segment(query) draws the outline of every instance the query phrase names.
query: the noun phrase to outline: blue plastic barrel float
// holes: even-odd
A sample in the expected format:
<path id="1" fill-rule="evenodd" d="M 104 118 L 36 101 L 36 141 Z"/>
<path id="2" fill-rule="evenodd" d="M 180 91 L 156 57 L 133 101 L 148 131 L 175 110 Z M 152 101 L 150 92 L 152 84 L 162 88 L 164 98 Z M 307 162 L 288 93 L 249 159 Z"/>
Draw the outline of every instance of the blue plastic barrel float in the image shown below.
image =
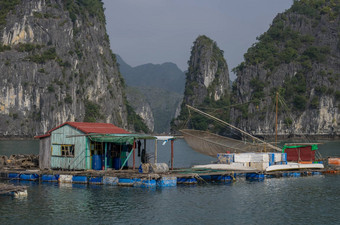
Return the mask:
<path id="1" fill-rule="evenodd" d="M 72 178 L 72 182 L 75 183 L 80 183 L 85 184 L 89 181 L 88 180 L 87 176 L 73 176 Z"/>
<path id="2" fill-rule="evenodd" d="M 263 181 L 265 177 L 264 174 L 250 173 L 246 173 L 246 180 L 255 181 Z"/>
<path id="3" fill-rule="evenodd" d="M 35 181 L 39 179 L 39 175 L 37 174 L 21 174 L 20 177 L 21 180 L 31 181 Z"/>
<path id="4" fill-rule="evenodd" d="M 8 176 L 9 179 L 20 179 L 20 174 L 18 173 L 9 173 Z"/>
<path id="5" fill-rule="evenodd" d="M 173 187 L 177 186 L 177 177 L 163 177 L 159 179 L 156 182 L 157 187 Z"/>
<path id="6" fill-rule="evenodd" d="M 177 183 L 180 184 L 197 184 L 197 179 L 195 178 L 178 177 L 177 179 Z"/>
<path id="7" fill-rule="evenodd" d="M 48 175 L 44 174 L 43 176 L 42 174 L 42 178 L 41 176 L 43 182 L 58 182 L 59 176 L 60 175 Z"/>
<path id="8" fill-rule="evenodd" d="M 121 158 L 119 157 L 114 157 L 113 160 L 113 167 L 115 170 L 119 170 L 121 166 Z"/>
<path id="9" fill-rule="evenodd" d="M 92 158 L 92 169 L 97 170 L 101 170 L 102 168 L 102 161 L 101 157 L 102 159 L 101 155 L 93 155 Z"/>
<path id="10" fill-rule="evenodd" d="M 88 183 L 91 184 L 103 184 L 103 178 L 101 177 L 89 177 L 88 179 Z"/>

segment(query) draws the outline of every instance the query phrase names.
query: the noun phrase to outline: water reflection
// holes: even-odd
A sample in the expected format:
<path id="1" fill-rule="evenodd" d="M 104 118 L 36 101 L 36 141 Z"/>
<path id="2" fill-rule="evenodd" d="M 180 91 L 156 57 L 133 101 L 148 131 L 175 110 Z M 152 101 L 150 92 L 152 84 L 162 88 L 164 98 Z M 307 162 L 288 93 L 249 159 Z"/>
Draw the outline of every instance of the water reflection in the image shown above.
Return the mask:
<path id="1" fill-rule="evenodd" d="M 0 220 L 1 224 L 11 224 L 20 223 L 24 221 L 29 224 L 132 224 L 194 224 L 210 224 L 223 223 L 240 224 L 244 223 L 259 224 L 267 223 L 284 224 L 294 223 L 301 224 L 310 224 L 311 218 L 318 214 L 318 224 L 331 224 L 337 218 L 339 207 L 338 203 L 340 194 L 339 190 L 340 180 L 337 175 L 327 175 L 325 176 L 317 176 L 294 178 L 280 178 L 266 179 L 262 182 L 239 181 L 230 184 L 188 185 L 181 185 L 175 188 L 155 189 L 147 189 L 127 187 L 72 184 L 43 183 L 39 185 L 29 182 L 29 195 L 27 199 L 19 200 L 1 196 L 0 212 L 3 215 Z"/>
<path id="2" fill-rule="evenodd" d="M 4 155 L 9 156 L 13 154 L 39 154 L 39 141 L 37 140 L 0 140 L 0 155 Z"/>

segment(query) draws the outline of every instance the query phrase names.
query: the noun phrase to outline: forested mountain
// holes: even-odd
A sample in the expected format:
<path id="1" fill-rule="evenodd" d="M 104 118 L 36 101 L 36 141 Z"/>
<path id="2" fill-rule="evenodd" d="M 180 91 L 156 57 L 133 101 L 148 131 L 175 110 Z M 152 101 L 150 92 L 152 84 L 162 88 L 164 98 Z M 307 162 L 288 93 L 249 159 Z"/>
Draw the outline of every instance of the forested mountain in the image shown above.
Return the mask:
<path id="1" fill-rule="evenodd" d="M 127 97 L 132 106 L 139 116 L 141 116 L 151 131 L 157 133 L 170 132 L 170 122 L 176 115 L 176 110 L 180 105 L 183 95 L 185 80 L 185 75 L 174 63 L 164 63 L 159 65 L 151 64 L 151 63 L 133 67 L 127 64 L 121 57 L 117 56 L 117 60 L 121 73 L 125 80 L 128 87 Z"/>
<path id="2" fill-rule="evenodd" d="M 179 69 L 176 64 L 168 62 L 161 64 L 153 64 L 149 63 L 133 67 L 129 66 L 118 54 L 117 61 L 119 65 L 120 71 L 124 78 L 126 83 L 128 86 L 151 87 L 151 86 L 172 92 L 175 92 L 181 94 L 184 92 L 185 78 L 184 72 Z"/>
<path id="3" fill-rule="evenodd" d="M 299 135 L 334 136 L 340 135 L 340 113 L 340 0 L 302 0 L 294 1 L 292 7 L 284 12 L 277 15 L 274 19 L 268 30 L 257 38 L 257 42 L 252 45 L 244 55 L 244 61 L 232 70 L 238 75 L 230 90 L 226 64 L 223 58 L 223 51 L 219 50 L 214 42 L 205 36 L 201 36 L 195 41 L 192 49 L 186 81 L 185 93 L 180 116 L 173 121 L 172 128 L 176 130 L 186 127 L 213 131 L 226 134 L 226 129 L 217 126 L 211 121 L 201 116 L 194 116 L 185 109 L 185 104 L 193 105 L 221 119 L 229 122 L 244 130 L 259 136 L 273 136 L 275 132 L 275 118 L 276 96 L 278 92 L 278 133 L 282 136 Z"/>
<path id="4" fill-rule="evenodd" d="M 274 108 L 276 92 L 280 95 L 278 130 L 280 135 L 299 134 L 332 135 L 340 134 L 339 126 L 340 120 L 339 114 L 340 104 L 340 1 L 326 0 L 303 0 L 295 1 L 290 9 L 276 16 L 267 32 L 258 37 L 258 42 L 248 49 L 244 56 L 244 61 L 234 70 L 237 74 L 237 79 L 233 86 L 233 103 L 246 103 L 232 110 L 231 119 L 238 126 L 259 135 L 272 135 L 275 130 L 275 113 Z"/>

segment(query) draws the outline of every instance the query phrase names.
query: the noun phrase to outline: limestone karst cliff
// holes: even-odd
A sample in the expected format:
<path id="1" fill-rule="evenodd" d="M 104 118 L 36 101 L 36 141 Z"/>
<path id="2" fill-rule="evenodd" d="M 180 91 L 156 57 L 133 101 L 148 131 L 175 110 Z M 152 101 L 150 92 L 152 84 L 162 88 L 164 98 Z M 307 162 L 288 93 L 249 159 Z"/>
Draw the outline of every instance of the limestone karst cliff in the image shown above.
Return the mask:
<path id="1" fill-rule="evenodd" d="M 222 51 L 218 50 L 219 54 L 214 54 L 213 42 L 204 36 L 199 37 L 195 42 L 192 49 L 187 76 L 184 99 L 179 117 L 173 121 L 172 128 L 177 130 L 185 126 L 197 129 L 211 130 L 228 135 L 228 131 L 216 129 L 211 121 L 187 113 L 184 106 L 186 104 L 192 105 L 233 124 L 242 129 L 259 136 L 275 136 L 275 120 L 276 94 L 279 93 L 278 110 L 278 134 L 284 137 L 295 135 L 309 135 L 335 137 L 340 135 L 340 82 L 340 2 L 332 0 L 298 0 L 293 2 L 292 7 L 275 17 L 267 32 L 259 36 L 256 43 L 252 45 L 244 55 L 244 61 L 232 70 L 238 75 L 233 84 L 230 92 L 228 92 L 229 84 L 226 65 L 223 56 Z M 215 65 L 225 65 L 220 68 Z M 225 97 L 221 98 L 225 92 Z"/>
<path id="2" fill-rule="evenodd" d="M 278 125 L 278 135 L 302 134 L 325 135 L 340 135 L 340 117 L 339 113 L 340 107 L 340 7 L 340 1 L 325 0 L 321 1 L 311 0 L 295 1 L 290 9 L 276 16 L 267 32 L 258 37 L 258 42 L 251 47 L 244 56 L 244 61 L 234 70 L 237 74 L 237 78 L 233 86 L 233 102 L 245 104 L 233 109 L 231 113 L 231 121 L 241 128 L 258 135 L 273 135 L 275 131 L 275 96 L 278 91 L 280 95 Z"/>
<path id="3" fill-rule="evenodd" d="M 179 129 L 184 126 L 185 121 L 188 117 L 188 112 L 185 105 L 187 104 L 196 107 L 207 107 L 212 106 L 216 107 L 221 106 L 223 107 L 229 103 L 229 95 L 230 91 L 228 67 L 223 55 L 223 51 L 219 49 L 216 43 L 206 36 L 202 35 L 195 40 L 191 51 L 191 55 L 188 64 L 188 71 L 186 74 L 186 81 L 183 101 L 181 107 L 180 115 L 172 122 L 172 129 L 175 130 Z M 191 120 L 191 124 L 192 128 L 201 129 L 207 129 L 208 125 L 208 122 L 200 117 L 193 117 Z M 220 115 L 223 119 L 227 119 L 229 113 L 227 112 Z"/>
<path id="4" fill-rule="evenodd" d="M 129 102 L 135 111 L 137 115 L 139 115 L 142 119 L 149 130 L 151 132 L 155 131 L 154 130 L 155 124 L 154 117 L 150 104 L 146 98 L 140 90 L 135 87 L 127 87 L 126 90 L 126 94 L 128 102 Z"/>
<path id="5" fill-rule="evenodd" d="M 0 119 L 2 125 L 0 129 L 0 135 L 5 137 L 18 136 L 31 136 L 43 133 L 57 125 L 67 121 L 111 122 L 120 127 L 134 129 L 133 125 L 128 124 L 128 116 L 123 89 L 123 80 L 120 75 L 114 54 L 110 50 L 109 40 L 106 31 L 103 4 L 100 0 L 17 0 L 13 1 L 2 1 L 0 28 Z"/>

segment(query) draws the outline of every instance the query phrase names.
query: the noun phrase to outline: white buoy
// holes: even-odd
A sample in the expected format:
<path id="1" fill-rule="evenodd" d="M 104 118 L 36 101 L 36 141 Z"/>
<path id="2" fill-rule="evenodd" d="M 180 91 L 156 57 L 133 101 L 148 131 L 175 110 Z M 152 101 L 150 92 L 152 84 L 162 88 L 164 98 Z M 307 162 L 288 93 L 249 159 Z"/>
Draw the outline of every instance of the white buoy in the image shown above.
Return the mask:
<path id="1" fill-rule="evenodd" d="M 24 191 L 18 191 L 14 192 L 14 197 L 17 198 L 23 198 L 28 196 L 28 194 L 27 190 L 22 190 Z"/>

